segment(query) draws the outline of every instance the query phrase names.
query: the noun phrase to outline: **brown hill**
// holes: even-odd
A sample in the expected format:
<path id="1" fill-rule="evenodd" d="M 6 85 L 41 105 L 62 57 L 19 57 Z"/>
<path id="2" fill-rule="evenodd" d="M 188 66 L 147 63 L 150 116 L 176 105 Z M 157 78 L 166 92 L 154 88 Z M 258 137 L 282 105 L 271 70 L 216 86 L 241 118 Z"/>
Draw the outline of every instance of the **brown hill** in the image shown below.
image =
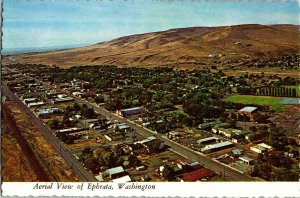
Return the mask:
<path id="1" fill-rule="evenodd" d="M 61 66 L 88 65 L 97 65 L 108 64 L 124 66 L 154 66 L 171 65 L 175 66 L 182 65 L 203 65 L 214 60 L 208 55 L 219 54 L 223 55 L 217 59 L 231 59 L 252 58 L 266 56 L 270 57 L 280 55 L 295 53 L 299 54 L 299 26 L 293 25 L 265 25 L 251 24 L 249 25 L 223 26 L 221 27 L 198 27 L 174 29 L 158 32 L 127 36 L 85 47 L 64 50 L 39 53 L 30 53 L 11 56 L 15 61 L 13 62 L 56 65 Z M 6 56 L 3 63 L 9 63 Z"/>

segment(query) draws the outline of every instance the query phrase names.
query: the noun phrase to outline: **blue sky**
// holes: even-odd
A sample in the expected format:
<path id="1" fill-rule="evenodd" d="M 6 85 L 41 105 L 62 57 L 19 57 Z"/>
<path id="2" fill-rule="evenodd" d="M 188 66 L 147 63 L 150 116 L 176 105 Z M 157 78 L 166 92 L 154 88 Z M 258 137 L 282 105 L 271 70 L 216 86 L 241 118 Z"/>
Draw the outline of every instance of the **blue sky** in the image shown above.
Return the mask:
<path id="1" fill-rule="evenodd" d="M 165 30 L 173 28 L 199 26 L 216 26 L 242 24 L 256 23 L 263 24 L 299 24 L 298 19 L 299 7 L 297 2 L 249 2 L 245 1 L 239 2 L 203 0 L 114 0 L 78 0 L 54 0 L 33 0 L 29 1 L 21 0 L 4 0 L 3 25 L 3 49 L 15 48 L 42 47 L 82 44 L 92 44 L 113 39 L 119 37 L 127 35 L 157 31 Z"/>

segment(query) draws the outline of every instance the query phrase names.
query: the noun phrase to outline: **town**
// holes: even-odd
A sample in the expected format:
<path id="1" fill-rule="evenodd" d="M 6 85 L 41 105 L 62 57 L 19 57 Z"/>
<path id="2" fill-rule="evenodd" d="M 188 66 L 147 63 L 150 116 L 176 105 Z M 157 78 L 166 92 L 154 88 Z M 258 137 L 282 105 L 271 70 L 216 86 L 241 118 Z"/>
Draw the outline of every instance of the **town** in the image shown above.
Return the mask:
<path id="1" fill-rule="evenodd" d="M 66 69 L 54 66 L 27 64 L 12 64 L 2 67 L 3 103 L 7 104 L 15 102 L 32 117 L 32 121 L 37 125 L 43 134 L 62 156 L 81 181 L 125 182 L 152 181 L 299 181 L 298 163 L 300 138 L 299 133 L 299 86 L 300 82 L 298 78 L 287 76 L 248 73 L 236 75 L 228 75 L 218 69 L 219 62 L 209 68 L 190 70 L 183 70 L 166 67 L 149 68 L 131 67 L 119 67 L 110 65 L 94 66 L 76 66 Z M 280 64 L 288 70 L 293 70 L 300 57 L 296 55 L 280 58 Z M 253 67 L 262 67 L 263 61 L 254 62 Z"/>

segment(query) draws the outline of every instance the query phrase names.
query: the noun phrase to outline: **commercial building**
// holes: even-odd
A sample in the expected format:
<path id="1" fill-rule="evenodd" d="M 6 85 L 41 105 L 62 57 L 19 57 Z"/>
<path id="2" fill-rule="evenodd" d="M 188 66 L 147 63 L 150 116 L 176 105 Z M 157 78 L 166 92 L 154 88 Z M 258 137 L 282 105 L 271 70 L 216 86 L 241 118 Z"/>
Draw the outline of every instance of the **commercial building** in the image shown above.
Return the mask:
<path id="1" fill-rule="evenodd" d="M 206 168 L 202 168 L 191 172 L 181 174 L 180 177 L 181 177 L 181 181 L 186 182 L 188 182 L 200 180 L 204 178 L 207 178 L 212 176 L 215 175 L 214 171 L 211 170 Z"/>
<path id="2" fill-rule="evenodd" d="M 215 144 L 207 145 L 199 150 L 203 153 L 208 153 L 217 151 L 232 147 L 233 145 L 234 144 L 228 141 L 226 141 L 224 142 L 217 143 Z"/>
<path id="3" fill-rule="evenodd" d="M 119 115 L 125 117 L 138 114 L 142 113 L 142 109 L 140 107 L 136 107 L 134 108 L 122 109 L 116 112 L 119 114 Z"/>

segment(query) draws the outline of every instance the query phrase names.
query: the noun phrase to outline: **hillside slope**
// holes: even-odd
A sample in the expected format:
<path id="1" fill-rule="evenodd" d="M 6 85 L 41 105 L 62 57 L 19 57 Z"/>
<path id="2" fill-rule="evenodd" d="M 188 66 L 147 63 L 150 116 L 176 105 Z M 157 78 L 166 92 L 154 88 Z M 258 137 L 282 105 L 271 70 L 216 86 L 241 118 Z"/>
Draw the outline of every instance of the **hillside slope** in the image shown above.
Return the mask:
<path id="1" fill-rule="evenodd" d="M 14 62 L 56 65 L 61 66 L 88 65 L 97 65 L 108 64 L 124 66 L 154 66 L 171 65 L 175 66 L 188 64 L 193 65 L 203 65 L 213 60 L 208 56 L 211 54 L 223 54 L 219 59 L 231 59 L 252 58 L 264 56 L 271 57 L 284 54 L 299 53 L 299 26 L 293 25 L 265 25 L 252 24 L 248 25 L 225 26 L 219 27 L 198 27 L 174 29 L 158 32 L 127 36 L 85 47 L 56 51 L 15 55 L 9 59 L 5 56 L 4 63 L 6 64 L 14 58 Z"/>

